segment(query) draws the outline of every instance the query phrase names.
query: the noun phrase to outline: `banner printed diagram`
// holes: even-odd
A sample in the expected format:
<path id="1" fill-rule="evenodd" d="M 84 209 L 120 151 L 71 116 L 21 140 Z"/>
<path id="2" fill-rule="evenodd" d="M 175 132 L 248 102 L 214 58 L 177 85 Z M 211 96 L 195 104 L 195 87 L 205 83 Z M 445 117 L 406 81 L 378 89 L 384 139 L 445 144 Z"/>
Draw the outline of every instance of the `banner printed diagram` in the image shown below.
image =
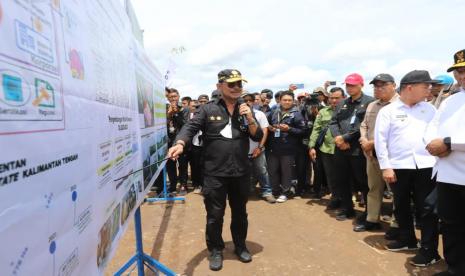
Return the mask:
<path id="1" fill-rule="evenodd" d="M 59 152 L 37 152 L 22 156 L 16 160 L 10 158 L 9 161 L 1 164 L 2 169 L 17 175 L 15 180 L 1 186 L 1 194 L 17 195 L 3 198 L 0 204 L 0 210 L 3 210 L 1 218 L 2 222 L 0 240 L 2 244 L 0 263 L 1 272 L 7 275 L 72 275 L 77 272 L 92 271 L 78 264 L 89 263 L 92 259 L 92 254 L 86 253 L 86 248 L 93 248 L 96 243 L 92 225 L 95 220 L 94 216 L 95 206 L 94 190 L 91 180 L 86 177 L 91 174 L 90 167 L 85 162 L 91 158 L 90 147 L 84 145 L 77 149 L 63 149 Z M 73 173 L 80 170 L 81 174 Z"/>
<path id="2" fill-rule="evenodd" d="M 0 125 L 0 133 L 23 132 L 64 129 L 64 118 L 63 99 L 59 63 L 56 46 L 56 30 L 51 4 L 45 2 L 35 3 L 16 1 L 3 1 L 1 9 L 16 12 L 0 14 L 0 36 L 3 40 L 0 44 L 0 121 L 7 122 Z"/>
<path id="3" fill-rule="evenodd" d="M 167 149 L 166 110 L 162 76 L 145 55 L 144 50 L 132 37 L 130 23 L 119 0 L 47 1 L 0 0 L 0 37 L 5 38 L 6 43 L 0 43 L 0 146 L 3 150 L 0 156 L 0 198 L 9 200 L 0 200 L 0 270 L 8 275 L 103 275 L 106 266 L 113 256 L 135 210 L 141 203 L 164 165 L 155 163 L 165 158 Z M 21 43 L 29 42 L 30 49 L 17 45 L 17 37 L 28 38 Z M 142 168 L 142 164 L 153 165 L 118 181 L 114 180 Z"/>

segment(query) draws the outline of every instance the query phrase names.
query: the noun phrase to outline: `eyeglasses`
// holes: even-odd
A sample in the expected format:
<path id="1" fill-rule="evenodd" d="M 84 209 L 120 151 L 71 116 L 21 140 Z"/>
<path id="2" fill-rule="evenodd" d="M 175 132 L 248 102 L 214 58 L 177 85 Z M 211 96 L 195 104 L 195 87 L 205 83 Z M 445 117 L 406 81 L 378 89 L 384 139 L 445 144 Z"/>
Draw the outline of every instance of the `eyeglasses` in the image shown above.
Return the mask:
<path id="1" fill-rule="evenodd" d="M 252 99 L 244 99 L 245 102 L 254 102 L 254 100 Z"/>
<path id="2" fill-rule="evenodd" d="M 239 88 L 242 88 L 243 87 L 242 82 L 243 81 L 237 81 L 235 82 L 227 83 L 228 87 L 232 89 L 236 86 Z"/>

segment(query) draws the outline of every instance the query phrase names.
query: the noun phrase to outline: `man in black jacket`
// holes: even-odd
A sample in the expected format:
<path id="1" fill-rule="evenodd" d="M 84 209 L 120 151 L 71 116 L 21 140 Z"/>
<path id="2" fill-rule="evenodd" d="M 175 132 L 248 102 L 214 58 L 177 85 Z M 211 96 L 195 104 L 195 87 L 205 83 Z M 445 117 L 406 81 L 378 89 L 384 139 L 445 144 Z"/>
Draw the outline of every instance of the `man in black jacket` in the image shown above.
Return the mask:
<path id="1" fill-rule="evenodd" d="M 368 191 L 368 187 L 366 171 L 366 160 L 359 143 L 360 133 L 360 124 L 363 120 L 367 105 L 375 99 L 366 95 L 362 91 L 364 81 L 361 75 L 355 73 L 347 76 L 345 80 L 346 90 L 350 97 L 346 99 L 337 106 L 330 123 L 330 130 L 334 138 L 336 146 L 334 158 L 335 162 L 335 166 L 339 171 L 337 175 L 336 187 L 341 198 L 341 209 L 335 218 L 338 220 L 344 220 L 355 216 L 352 200 L 351 182 L 354 186 L 355 190 L 361 191 L 366 203 L 366 196 Z"/>
<path id="2" fill-rule="evenodd" d="M 200 107 L 199 112 L 183 128 L 176 138 L 176 143 L 168 152 L 168 156 L 174 159 L 181 155 L 186 145 L 198 131 L 202 129 L 204 146 L 203 158 L 204 180 L 203 192 L 205 205 L 207 213 L 206 238 L 207 246 L 210 252 L 210 270 L 220 270 L 222 266 L 224 243 L 222 236 L 223 219 L 227 196 L 231 210 L 231 230 L 236 254 L 241 262 L 250 262 L 252 258 L 245 245 L 248 225 L 246 207 L 249 191 L 249 166 L 248 159 L 249 137 L 258 142 L 264 135 L 257 123 L 249 106 L 245 103 L 239 104 L 238 100 L 241 96 L 243 79 L 239 70 L 226 69 L 218 73 L 218 81 L 217 88 L 222 93 L 220 97 Z"/>
<path id="3" fill-rule="evenodd" d="M 283 91 L 280 95 L 280 104 L 268 118 L 270 124 L 269 128 L 270 132 L 267 145 L 267 162 L 274 195 L 279 196 L 276 202 L 281 203 L 287 201 L 288 197 L 295 195 L 297 181 L 295 156 L 297 151 L 301 149 L 302 139 L 304 135 L 308 135 L 308 127 L 301 114 L 294 105 L 294 94 L 290 91 Z"/>

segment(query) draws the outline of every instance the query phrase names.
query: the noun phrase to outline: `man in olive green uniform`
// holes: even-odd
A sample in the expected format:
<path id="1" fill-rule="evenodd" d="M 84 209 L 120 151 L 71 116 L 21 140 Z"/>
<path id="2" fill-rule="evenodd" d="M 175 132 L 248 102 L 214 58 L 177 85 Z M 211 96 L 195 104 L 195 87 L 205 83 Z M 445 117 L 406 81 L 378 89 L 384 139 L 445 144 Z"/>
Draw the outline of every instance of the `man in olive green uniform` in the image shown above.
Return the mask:
<path id="1" fill-rule="evenodd" d="M 345 98 L 343 88 L 335 87 L 330 90 L 330 96 L 329 98 L 330 106 L 325 107 L 319 111 L 314 123 L 312 132 L 309 141 L 309 155 L 313 162 L 316 162 L 316 166 L 322 166 L 325 173 L 315 173 L 315 178 L 323 177 L 326 176 L 326 180 L 332 194 L 332 198 L 330 204 L 328 205 L 328 209 L 334 209 L 338 208 L 340 204 L 340 200 L 334 187 L 335 183 L 334 176 L 334 163 L 333 158 L 335 147 L 334 139 L 328 128 L 330 122 L 334 111 L 339 102 Z M 320 172 L 322 170 L 314 170 Z M 315 183 L 319 180 L 315 179 Z M 323 181 L 319 181 L 321 184 Z"/>

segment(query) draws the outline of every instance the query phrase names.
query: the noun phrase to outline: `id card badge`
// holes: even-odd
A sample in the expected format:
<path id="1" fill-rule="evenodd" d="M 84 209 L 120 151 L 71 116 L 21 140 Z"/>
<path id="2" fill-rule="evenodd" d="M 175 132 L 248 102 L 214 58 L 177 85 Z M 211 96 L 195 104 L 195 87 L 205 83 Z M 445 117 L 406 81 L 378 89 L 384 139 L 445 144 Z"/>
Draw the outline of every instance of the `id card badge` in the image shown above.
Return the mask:
<path id="1" fill-rule="evenodd" d="M 350 122 L 351 125 L 355 123 L 356 116 L 355 115 L 355 114 L 351 117 Z"/>
<path id="2" fill-rule="evenodd" d="M 280 129 L 276 129 L 274 133 L 274 137 L 277 138 L 281 137 L 280 136 Z"/>
<path id="3" fill-rule="evenodd" d="M 350 124 L 353 125 L 355 122 L 357 109 L 355 109 L 352 116 L 350 120 Z"/>

